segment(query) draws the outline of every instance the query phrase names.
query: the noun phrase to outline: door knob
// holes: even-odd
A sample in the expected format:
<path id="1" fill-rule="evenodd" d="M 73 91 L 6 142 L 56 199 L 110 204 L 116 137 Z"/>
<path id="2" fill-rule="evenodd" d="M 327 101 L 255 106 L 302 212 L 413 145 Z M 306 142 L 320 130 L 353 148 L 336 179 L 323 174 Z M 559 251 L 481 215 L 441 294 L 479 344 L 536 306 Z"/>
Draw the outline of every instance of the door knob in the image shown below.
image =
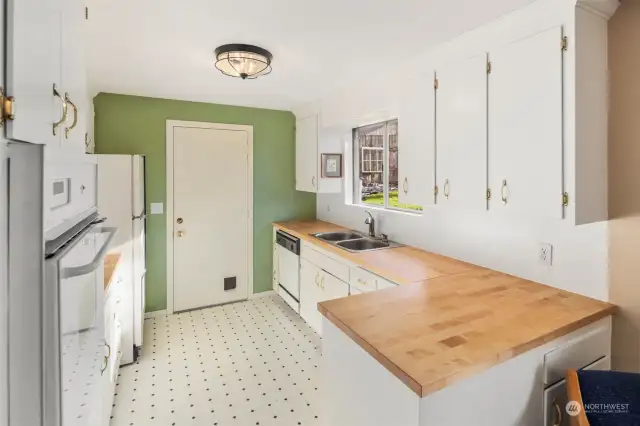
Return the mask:
<path id="1" fill-rule="evenodd" d="M 183 223 L 183 219 L 181 218 L 177 218 L 176 222 L 179 224 L 182 224 Z"/>
<path id="2" fill-rule="evenodd" d="M 182 237 L 184 236 L 184 232 L 182 231 L 177 231 L 177 235 L 178 237 Z"/>

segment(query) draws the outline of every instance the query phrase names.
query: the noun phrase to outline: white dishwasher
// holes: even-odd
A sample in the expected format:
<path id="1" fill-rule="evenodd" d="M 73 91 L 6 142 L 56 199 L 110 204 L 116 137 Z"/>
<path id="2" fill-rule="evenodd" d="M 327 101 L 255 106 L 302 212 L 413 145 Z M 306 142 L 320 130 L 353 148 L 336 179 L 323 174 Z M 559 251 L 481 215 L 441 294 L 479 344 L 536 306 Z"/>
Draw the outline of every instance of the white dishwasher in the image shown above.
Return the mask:
<path id="1" fill-rule="evenodd" d="M 299 272 L 300 266 L 299 256 L 300 252 L 300 240 L 282 231 L 278 230 L 276 234 L 277 253 L 278 263 L 278 293 L 288 305 L 292 307 L 296 313 L 300 313 L 300 306 L 299 302 L 300 296 Z"/>

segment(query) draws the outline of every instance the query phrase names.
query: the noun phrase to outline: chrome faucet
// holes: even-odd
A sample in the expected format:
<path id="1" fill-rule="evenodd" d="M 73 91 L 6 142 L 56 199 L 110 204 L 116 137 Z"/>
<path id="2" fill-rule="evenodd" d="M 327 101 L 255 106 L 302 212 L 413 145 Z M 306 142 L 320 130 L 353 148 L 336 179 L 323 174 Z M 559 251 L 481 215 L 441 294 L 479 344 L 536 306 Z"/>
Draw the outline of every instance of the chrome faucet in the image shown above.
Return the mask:
<path id="1" fill-rule="evenodd" d="M 368 232 L 370 237 L 375 238 L 375 221 L 373 217 L 369 211 L 364 211 L 370 216 L 366 218 L 364 223 L 368 225 L 369 225 L 369 232 Z"/>

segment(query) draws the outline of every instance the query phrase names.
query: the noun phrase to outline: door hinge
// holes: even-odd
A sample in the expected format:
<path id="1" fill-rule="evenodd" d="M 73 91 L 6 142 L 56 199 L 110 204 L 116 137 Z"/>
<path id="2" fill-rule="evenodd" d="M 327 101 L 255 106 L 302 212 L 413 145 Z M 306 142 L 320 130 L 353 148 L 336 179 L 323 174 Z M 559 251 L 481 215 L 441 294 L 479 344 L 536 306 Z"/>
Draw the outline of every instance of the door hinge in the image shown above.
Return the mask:
<path id="1" fill-rule="evenodd" d="M 491 61 L 488 61 L 486 65 L 486 70 L 487 74 L 491 74 L 492 70 L 492 65 Z"/>
<path id="2" fill-rule="evenodd" d="M 434 78 L 434 89 L 437 90 L 439 86 L 439 82 L 437 78 Z"/>
<path id="3" fill-rule="evenodd" d="M 88 7 L 85 7 L 85 20 L 88 20 L 89 18 L 89 11 Z"/>
<path id="4" fill-rule="evenodd" d="M 3 127 L 6 121 L 14 120 L 15 116 L 15 101 L 14 97 L 5 95 L 4 88 L 0 85 L 0 127 Z"/>
<path id="5" fill-rule="evenodd" d="M 434 188 L 434 196 L 437 196 L 439 192 L 439 190 L 438 185 L 435 185 Z"/>
<path id="6" fill-rule="evenodd" d="M 486 191 L 486 198 L 488 201 L 491 200 L 491 190 L 489 187 Z"/>
<path id="7" fill-rule="evenodd" d="M 562 202 L 564 207 L 567 207 L 569 204 L 569 196 L 567 192 L 565 192 L 563 193 Z"/>
<path id="8" fill-rule="evenodd" d="M 568 38 L 565 36 L 563 36 L 561 42 L 561 48 L 564 52 L 565 51 L 568 49 Z"/>

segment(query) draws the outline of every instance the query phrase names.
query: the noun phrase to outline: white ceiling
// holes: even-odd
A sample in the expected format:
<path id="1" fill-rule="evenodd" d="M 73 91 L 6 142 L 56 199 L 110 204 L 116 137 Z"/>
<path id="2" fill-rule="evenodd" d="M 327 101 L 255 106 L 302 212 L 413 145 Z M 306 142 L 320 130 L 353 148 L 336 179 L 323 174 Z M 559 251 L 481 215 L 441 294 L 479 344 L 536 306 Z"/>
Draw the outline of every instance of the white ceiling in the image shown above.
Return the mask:
<path id="1" fill-rule="evenodd" d="M 457 35 L 535 0 L 225 0 L 91 0 L 88 43 L 89 81 L 93 93 L 106 92 L 288 110 L 395 67 L 401 62 Z M 244 43 L 255 44 L 271 51 L 274 56 L 272 74 L 253 80 L 244 81 L 222 75 L 213 65 L 213 49 L 225 43 Z"/>

